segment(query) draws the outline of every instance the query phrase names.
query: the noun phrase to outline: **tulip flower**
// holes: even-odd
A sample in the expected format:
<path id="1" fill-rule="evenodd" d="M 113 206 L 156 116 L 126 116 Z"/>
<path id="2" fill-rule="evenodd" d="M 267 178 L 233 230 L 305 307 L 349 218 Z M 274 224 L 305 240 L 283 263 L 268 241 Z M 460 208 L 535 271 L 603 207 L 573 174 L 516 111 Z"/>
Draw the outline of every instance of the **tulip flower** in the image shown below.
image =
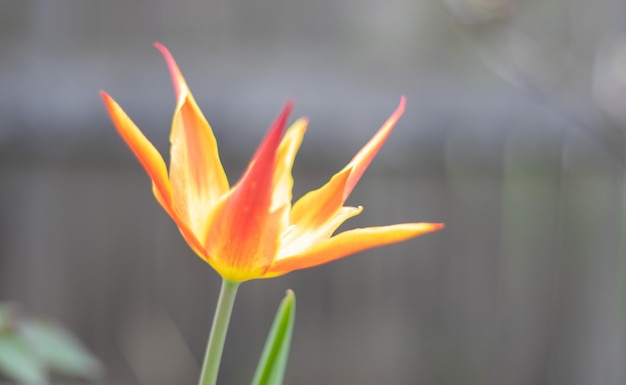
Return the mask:
<path id="1" fill-rule="evenodd" d="M 230 186 L 219 157 L 217 143 L 211 128 L 194 99 L 174 59 L 164 46 L 156 43 L 168 65 L 176 96 L 176 104 L 170 138 L 171 145 L 169 173 L 163 158 L 116 102 L 105 92 L 101 92 L 107 110 L 117 130 L 144 167 L 152 182 L 153 192 L 158 202 L 174 221 L 190 247 L 223 277 L 222 286 L 200 378 L 200 385 L 215 385 L 225 339 L 237 289 L 240 283 L 251 279 L 277 277 L 295 270 L 317 266 L 371 248 L 402 241 L 443 228 L 443 223 L 410 223 L 355 229 L 334 234 L 338 227 L 348 219 L 361 213 L 362 207 L 344 206 L 346 200 L 404 112 L 405 98 L 401 98 L 400 105 L 373 137 L 351 160 L 323 186 L 304 195 L 292 205 L 292 167 L 308 123 L 306 119 L 298 119 L 285 131 L 293 104 L 288 103 L 270 128 L 241 178 L 234 186 Z M 270 339 L 269 346 L 280 346 Z"/>
<path id="2" fill-rule="evenodd" d="M 211 128 L 194 99 L 174 59 L 164 45 L 154 44 L 164 56 L 169 68 L 177 100 L 170 137 L 171 147 L 169 175 L 163 158 L 116 102 L 106 92 L 101 92 L 108 112 L 117 130 L 137 157 L 152 180 L 153 190 L 156 199 L 177 225 L 184 238 L 197 255 L 207 262 L 225 279 L 236 282 L 259 278 L 276 277 L 292 271 L 322 264 L 371 248 L 406 240 L 419 235 L 441 229 L 443 225 L 436 223 L 411 223 L 355 229 L 332 235 L 345 220 L 359 214 L 363 208 L 344 206 L 346 200 L 403 113 L 406 104 L 403 96 L 399 106 L 374 136 L 341 171 L 337 173 L 322 187 L 306 194 L 292 205 L 292 166 L 307 126 L 307 119 L 298 119 L 284 132 L 292 106 L 289 102 L 269 130 L 240 180 L 231 188 L 219 158 L 217 143 Z"/>

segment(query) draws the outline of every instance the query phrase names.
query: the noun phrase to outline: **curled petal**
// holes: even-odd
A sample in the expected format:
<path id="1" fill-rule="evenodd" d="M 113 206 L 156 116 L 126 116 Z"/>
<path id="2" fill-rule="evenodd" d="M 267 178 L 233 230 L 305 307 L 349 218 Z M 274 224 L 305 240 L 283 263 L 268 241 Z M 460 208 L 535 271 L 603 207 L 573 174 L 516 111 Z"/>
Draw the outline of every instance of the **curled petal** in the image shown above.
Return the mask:
<path id="1" fill-rule="evenodd" d="M 264 277 L 271 277 L 278 276 L 296 270 L 312 267 L 333 261 L 364 250 L 402 241 L 443 228 L 443 224 L 435 223 L 410 223 L 379 227 L 360 228 L 346 231 L 316 244 L 296 255 L 281 259 L 275 262 Z"/>
<path id="2" fill-rule="evenodd" d="M 197 105 L 176 63 L 170 53 L 163 45 L 156 42 L 155 46 L 162 52 L 168 65 L 177 98 L 177 104 L 172 123 L 170 138 L 171 145 L 169 174 L 173 192 L 173 201 L 177 210 L 198 238 L 203 238 L 206 233 L 207 222 L 211 210 L 222 196 L 228 192 L 229 188 L 228 181 L 220 161 L 216 139 L 210 126 Z"/>

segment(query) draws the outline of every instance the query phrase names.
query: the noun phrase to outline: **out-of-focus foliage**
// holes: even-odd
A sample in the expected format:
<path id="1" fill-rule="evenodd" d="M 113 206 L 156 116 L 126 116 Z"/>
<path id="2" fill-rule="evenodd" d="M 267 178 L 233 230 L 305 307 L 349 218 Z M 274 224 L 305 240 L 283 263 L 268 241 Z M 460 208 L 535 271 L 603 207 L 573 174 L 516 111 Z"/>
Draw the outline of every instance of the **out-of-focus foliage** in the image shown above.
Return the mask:
<path id="1" fill-rule="evenodd" d="M 49 377 L 52 372 L 67 376 L 91 380 L 99 378 L 102 372 L 102 365 L 83 345 L 74 335 L 58 325 L 50 321 L 31 318 L 23 315 L 18 306 L 11 304 L 0 304 L 0 375 L 20 384 L 31 385 L 40 385 L 49 383 Z"/>

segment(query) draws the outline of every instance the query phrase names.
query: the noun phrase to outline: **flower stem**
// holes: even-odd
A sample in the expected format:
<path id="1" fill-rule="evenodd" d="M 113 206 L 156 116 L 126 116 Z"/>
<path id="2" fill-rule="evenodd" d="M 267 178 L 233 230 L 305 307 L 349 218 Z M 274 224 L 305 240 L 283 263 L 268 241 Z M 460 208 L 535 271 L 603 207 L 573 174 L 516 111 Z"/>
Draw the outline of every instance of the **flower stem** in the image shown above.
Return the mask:
<path id="1" fill-rule="evenodd" d="M 205 355 L 199 382 L 199 385 L 215 385 L 216 383 L 225 340 L 232 311 L 239 283 L 223 279 L 221 289 Z"/>

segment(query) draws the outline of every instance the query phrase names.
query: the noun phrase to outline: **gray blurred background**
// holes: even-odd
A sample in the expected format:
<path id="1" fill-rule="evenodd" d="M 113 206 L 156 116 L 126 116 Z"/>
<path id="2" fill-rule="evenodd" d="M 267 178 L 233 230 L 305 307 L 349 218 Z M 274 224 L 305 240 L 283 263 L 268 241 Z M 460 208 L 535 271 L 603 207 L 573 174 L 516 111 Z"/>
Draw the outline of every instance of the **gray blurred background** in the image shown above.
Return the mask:
<path id="1" fill-rule="evenodd" d="M 151 44 L 159 40 L 171 49 L 214 130 L 231 183 L 237 180 L 260 138 L 287 99 L 296 100 L 295 116 L 306 115 L 312 120 L 295 167 L 295 197 L 316 187 L 345 165 L 394 109 L 403 93 L 408 97 L 407 112 L 347 203 L 366 206 L 362 215 L 346 224 L 351 227 L 410 221 L 446 222 L 446 230 L 276 279 L 250 282 L 240 288 L 220 375 L 222 384 L 248 383 L 276 308 L 287 287 L 295 290 L 299 306 L 286 384 L 524 384 L 626 384 L 626 289 L 623 234 L 624 192 L 623 130 L 626 126 L 626 10 L 623 0 L 293 0 L 107 0 L 1 0 L 0 5 L 0 300 L 18 301 L 35 314 L 54 317 L 76 332 L 109 368 L 102 384 L 195 384 L 219 288 L 219 276 L 189 250 L 172 222 L 153 199 L 148 178 L 113 128 L 97 93 L 101 88 L 112 94 L 165 156 L 174 97 L 164 61 Z"/>

